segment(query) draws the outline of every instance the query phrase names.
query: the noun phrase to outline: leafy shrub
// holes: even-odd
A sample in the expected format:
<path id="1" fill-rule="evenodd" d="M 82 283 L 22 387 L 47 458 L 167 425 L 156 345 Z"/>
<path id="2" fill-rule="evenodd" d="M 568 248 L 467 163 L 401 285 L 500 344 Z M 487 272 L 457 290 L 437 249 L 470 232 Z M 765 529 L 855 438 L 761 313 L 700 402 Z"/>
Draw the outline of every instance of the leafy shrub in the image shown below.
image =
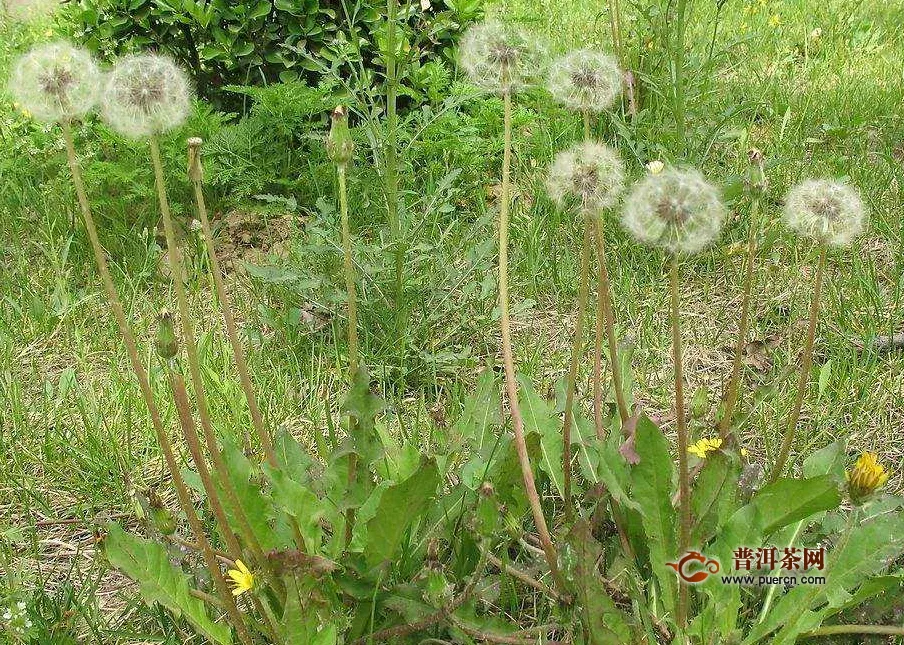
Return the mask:
<path id="1" fill-rule="evenodd" d="M 233 97 L 220 91 L 227 85 L 265 84 L 303 79 L 315 81 L 326 73 L 347 76 L 373 64 L 381 68 L 385 25 L 382 0 L 362 0 L 345 4 L 336 0 L 263 0 L 247 3 L 194 0 L 82 0 L 76 18 L 83 33 L 82 39 L 89 48 L 109 56 L 139 50 L 153 49 L 172 56 L 193 75 L 200 97 L 228 104 Z M 411 4 L 401 12 L 398 48 L 402 62 L 401 95 L 420 97 L 445 70 L 430 61 L 448 56 L 462 28 L 479 16 L 483 0 L 445 0 L 423 11 L 420 4 Z"/>

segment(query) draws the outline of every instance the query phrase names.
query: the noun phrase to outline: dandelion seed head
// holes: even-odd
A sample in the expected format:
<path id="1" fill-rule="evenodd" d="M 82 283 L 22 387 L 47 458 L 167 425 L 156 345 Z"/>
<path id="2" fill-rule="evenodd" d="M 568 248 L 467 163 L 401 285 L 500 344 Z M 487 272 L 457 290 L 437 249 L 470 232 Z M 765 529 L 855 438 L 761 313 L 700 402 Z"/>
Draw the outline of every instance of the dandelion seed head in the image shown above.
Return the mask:
<path id="1" fill-rule="evenodd" d="M 622 220 L 624 226 L 639 242 L 663 248 L 673 254 L 694 254 L 704 249 L 717 238 L 725 218 L 726 210 L 720 198 L 719 191 L 696 170 L 690 169 L 667 168 L 655 174 L 649 174 L 635 185 L 624 206 Z"/>
<path id="2" fill-rule="evenodd" d="M 0 15 L 4 15 L 12 20 L 22 22 L 30 22 L 50 15 L 58 9 L 61 3 L 61 0 L 0 0 Z"/>
<path id="3" fill-rule="evenodd" d="M 548 194 L 560 206 L 578 205 L 583 210 L 597 211 L 613 206 L 624 189 L 625 179 L 624 165 L 617 151 L 605 145 L 593 142 L 583 142 L 557 154 L 549 170 L 546 183 Z"/>
<path id="4" fill-rule="evenodd" d="M 514 93 L 534 84 L 542 72 L 545 55 L 545 47 L 536 37 L 521 29 L 496 21 L 490 20 L 470 27 L 461 39 L 460 50 L 460 64 L 472 83 L 483 90 L 501 94 Z"/>
<path id="5" fill-rule="evenodd" d="M 127 137 L 142 138 L 162 133 L 181 125 L 188 116 L 191 105 L 191 94 L 187 78 L 180 68 L 168 57 L 156 55 L 134 55 L 123 58 L 114 68 L 107 79 L 103 102 L 103 116 L 112 128 Z"/>
<path id="6" fill-rule="evenodd" d="M 555 100 L 572 110 L 581 111 L 601 112 L 611 107 L 622 90 L 623 75 L 614 56 L 584 48 L 570 52 L 558 59 L 551 65 L 548 82 L 548 88 Z"/>
<path id="7" fill-rule="evenodd" d="M 95 107 L 100 96 L 101 74 L 90 54 L 63 41 L 37 47 L 20 58 L 15 65 L 9 83 L 9 89 L 19 107 L 39 121 L 50 123 L 81 118 Z"/>
<path id="8" fill-rule="evenodd" d="M 813 238 L 822 244 L 833 246 L 847 246 L 865 229 L 868 218 L 866 209 L 856 190 L 842 182 L 825 180 L 805 180 L 790 190 L 785 201 L 784 219 L 788 227 L 800 234 Z"/>

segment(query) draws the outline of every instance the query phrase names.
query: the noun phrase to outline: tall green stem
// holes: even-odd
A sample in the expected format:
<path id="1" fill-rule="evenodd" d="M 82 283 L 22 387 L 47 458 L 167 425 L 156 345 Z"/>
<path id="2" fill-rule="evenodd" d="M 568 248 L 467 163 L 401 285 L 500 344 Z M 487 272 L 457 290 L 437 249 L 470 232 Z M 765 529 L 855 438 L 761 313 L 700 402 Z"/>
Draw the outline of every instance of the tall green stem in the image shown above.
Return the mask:
<path id="1" fill-rule="evenodd" d="M 344 256 L 344 269 L 347 293 L 348 321 L 348 328 L 349 380 L 352 385 L 356 381 L 359 365 L 357 321 L 356 276 L 352 251 L 347 190 L 347 164 L 338 164 L 337 168 Z M 356 481 L 358 467 L 357 456 L 353 451 L 349 456 L 348 470 L 347 475 L 349 487 Z M 346 513 L 346 543 L 350 543 L 355 515 L 354 509 L 349 508 Z M 350 431 L 354 431 L 356 422 L 354 418 L 349 418 Z"/>
<path id="2" fill-rule="evenodd" d="M 786 429 L 780 451 L 773 469 L 770 480 L 774 481 L 781 476 L 787 461 L 794 438 L 803 403 L 808 387 L 812 365 L 813 351 L 818 318 L 827 252 L 826 247 L 822 245 L 815 279 L 809 313 L 809 321 L 807 334 L 801 359 L 798 385 L 795 400 L 787 421 Z"/>
<path id="3" fill-rule="evenodd" d="M 135 338 L 127 322 L 122 304 L 112 279 L 103 249 L 99 239 L 77 158 L 70 123 L 63 122 L 62 130 L 67 152 L 67 158 L 80 209 L 83 217 L 95 260 L 107 298 L 117 324 L 151 419 L 155 434 L 176 489 L 181 509 L 186 515 L 191 530 L 202 552 L 206 565 L 241 640 L 246 645 L 250 645 L 251 639 L 225 583 L 209 542 L 193 506 L 168 436 L 163 426 L 146 371 L 139 355 Z"/>
<path id="4" fill-rule="evenodd" d="M 239 532 L 257 561 L 262 564 L 266 563 L 262 548 L 250 525 L 246 514 L 239 501 L 222 454 L 219 449 L 210 417 L 206 393 L 201 374 L 200 362 L 188 300 L 184 284 L 184 274 L 165 186 L 165 177 L 157 138 L 153 135 L 149 140 L 152 163 L 154 169 L 157 194 L 167 241 L 167 254 L 179 311 L 182 337 L 185 344 L 192 384 L 197 402 L 198 411 L 207 448 L 229 504 L 239 525 Z"/>
<path id="5" fill-rule="evenodd" d="M 671 319 L 674 372 L 675 405 L 679 472 L 679 493 L 680 497 L 679 508 L 680 525 L 679 538 L 679 555 L 683 555 L 689 547 L 691 525 L 690 492 L 690 481 L 688 465 L 688 433 L 684 408 L 683 357 L 680 318 L 679 285 L 679 259 L 676 254 L 671 261 Z M 686 626 L 688 597 L 687 585 L 680 583 L 677 616 L 678 625 L 682 628 Z"/>
<path id="6" fill-rule="evenodd" d="M 591 214 L 584 212 L 584 229 L 581 259 L 578 296 L 573 349 L 566 384 L 566 397 L 563 428 L 563 485 L 566 520 L 570 521 L 573 515 L 571 495 L 572 473 L 571 433 L 574 417 L 574 399 L 578 369 L 583 347 L 583 331 L 589 293 L 589 270 L 591 251 Z"/>
<path id="7" fill-rule="evenodd" d="M 222 272 L 216 252 L 203 191 L 203 177 L 200 148 L 202 143 L 200 139 L 189 140 L 190 160 L 189 174 L 193 185 L 196 205 L 201 222 L 208 258 L 220 309 L 226 326 L 227 334 L 233 353 L 242 386 L 248 405 L 254 427 L 266 457 L 271 466 L 277 467 L 271 436 L 264 422 L 250 377 L 246 358 L 239 337 L 229 298 L 226 291 Z"/>
<path id="8" fill-rule="evenodd" d="M 686 109 L 685 66 L 686 62 L 685 41 L 687 25 L 687 0 L 677 0 L 677 20 L 675 21 L 676 41 L 673 45 L 672 59 L 674 67 L 675 83 L 675 110 L 676 128 L 680 144 L 684 149 L 686 142 Z"/>
<path id="9" fill-rule="evenodd" d="M 603 438 L 602 415 L 601 363 L 601 350 L 602 326 L 605 325 L 605 333 L 608 345 L 610 364 L 617 407 L 623 430 L 629 417 L 630 413 L 625 395 L 620 362 L 618 354 L 614 311 L 611 286 L 607 265 L 608 263 L 602 219 L 601 213 L 594 221 L 594 228 L 599 266 L 599 274 L 597 300 L 598 308 L 595 365 L 595 417 L 597 436 Z"/>
<path id="10" fill-rule="evenodd" d="M 750 229 L 748 235 L 744 282 L 738 336 L 736 341 L 731 374 L 726 391 L 724 411 L 719 424 L 719 434 L 725 440 L 732 431 L 732 419 L 739 395 L 741 378 L 742 358 L 747 342 L 750 301 L 754 281 L 757 246 L 757 239 L 759 231 L 757 224 L 759 209 L 759 198 L 754 196 L 751 206 Z"/>
<path id="11" fill-rule="evenodd" d="M 504 148 L 499 225 L 499 302 L 501 334 L 506 390 L 513 426 L 515 445 L 527 496 L 543 550 L 552 575 L 560 591 L 566 592 L 567 588 L 558 567 L 558 555 L 549 532 L 538 494 L 525 440 L 524 427 L 519 405 L 511 338 L 508 281 L 508 232 L 510 212 L 510 182 L 512 151 L 512 100 L 510 92 L 504 92 Z"/>
<path id="12" fill-rule="evenodd" d="M 395 268 L 395 305 L 397 313 L 402 316 L 402 297 L 404 274 L 404 260 L 406 251 L 398 208 L 399 195 L 398 150 L 398 128 L 397 99 L 398 89 L 397 42 L 398 0 L 387 0 L 387 45 L 386 70 L 387 132 L 384 159 L 385 163 L 386 193 L 388 218 L 393 237 Z"/>

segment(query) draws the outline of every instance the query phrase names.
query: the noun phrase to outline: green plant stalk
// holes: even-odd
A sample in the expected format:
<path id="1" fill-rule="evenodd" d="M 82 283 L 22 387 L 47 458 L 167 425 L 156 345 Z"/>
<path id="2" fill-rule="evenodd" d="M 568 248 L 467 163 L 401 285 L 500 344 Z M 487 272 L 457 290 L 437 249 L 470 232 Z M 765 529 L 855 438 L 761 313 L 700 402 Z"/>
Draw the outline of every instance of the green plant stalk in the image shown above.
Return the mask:
<path id="1" fill-rule="evenodd" d="M 118 326 L 152 422 L 157 440 L 174 483 L 181 508 L 185 514 L 192 532 L 201 550 L 206 565 L 241 640 L 246 645 L 251 645 L 251 638 L 240 616 L 217 563 L 214 553 L 192 504 L 188 491 L 179 469 L 171 443 L 163 426 L 146 371 L 139 357 L 135 338 L 127 322 L 122 304 L 113 282 L 99 238 L 77 159 L 71 127 L 67 121 L 61 124 L 67 152 L 67 158 L 80 209 L 82 213 L 96 263 L 106 294 L 108 302 Z"/>
<path id="2" fill-rule="evenodd" d="M 508 280 L 508 233 L 510 213 L 511 168 L 512 154 L 512 94 L 506 90 L 504 94 L 504 147 L 499 225 L 499 301 L 501 334 L 506 390 L 513 423 L 514 439 L 525 488 L 540 541 L 551 573 L 560 591 L 567 594 L 567 587 L 558 567 L 558 555 L 549 532 L 541 504 L 528 454 L 518 396 L 511 339 Z"/>
<path id="3" fill-rule="evenodd" d="M 398 68 L 396 55 L 397 39 L 398 0 L 387 0 L 387 45 L 386 72 L 387 132 L 384 155 L 388 220 L 392 231 L 393 239 L 395 267 L 395 304 L 397 315 L 402 316 L 402 300 L 404 280 L 404 261 L 406 252 L 398 209 L 399 191 L 398 152 L 398 122 L 397 105 L 398 83 Z"/>
<path id="4" fill-rule="evenodd" d="M 677 431 L 677 443 L 679 470 L 679 557 L 685 553 L 689 546 L 691 528 L 690 479 L 688 465 L 688 433 L 684 407 L 683 358 L 680 318 L 679 293 L 679 259 L 676 254 L 671 261 L 670 281 L 671 289 L 671 319 L 675 388 L 675 407 Z M 687 624 L 688 589 L 686 584 L 680 584 L 677 614 L 678 627 L 685 628 Z"/>
<path id="5" fill-rule="evenodd" d="M 603 438 L 601 371 L 601 351 L 602 325 L 605 324 L 605 334 L 607 339 L 614 392 L 623 432 L 630 414 L 625 394 L 617 343 L 611 285 L 607 266 L 608 262 L 602 218 L 602 213 L 594 219 L 594 228 L 599 266 L 599 274 L 597 300 L 598 307 L 595 358 L 594 408 L 597 434 L 599 438 Z"/>
<path id="6" fill-rule="evenodd" d="M 571 433 L 574 420 L 574 400 L 578 370 L 583 347 L 583 332 L 589 294 L 589 270 L 591 251 L 591 215 L 584 209 L 584 230 L 582 247 L 578 296 L 573 348 L 566 383 L 566 397 L 563 428 L 563 487 L 566 521 L 570 522 L 573 516 L 571 493 L 572 475 Z"/>
<path id="7" fill-rule="evenodd" d="M 203 454 L 191 410 L 188 396 L 183 379 L 173 368 L 169 360 L 164 366 L 185 440 L 197 469 L 208 499 L 218 524 L 232 551 L 230 558 L 234 560 L 240 556 L 241 552 L 235 537 L 229 526 L 227 518 Z M 214 580 L 220 593 L 224 598 L 225 606 L 232 622 L 239 629 L 245 630 L 243 619 L 237 608 L 234 597 L 229 590 L 218 567 Z M 205 538 L 205 544 L 199 543 L 203 551 L 211 549 Z M 211 550 L 210 556 L 216 566 L 215 556 Z M 275 634 L 275 626 L 271 622 L 269 627 Z"/>
<path id="8" fill-rule="evenodd" d="M 621 20 L 619 0 L 608 0 L 608 5 L 610 16 L 610 26 L 613 49 L 620 64 L 623 64 L 623 56 L 621 44 Z"/>
<path id="9" fill-rule="evenodd" d="M 583 125 L 584 129 L 584 142 L 590 142 L 592 137 L 591 122 L 591 116 L 590 111 L 585 109 L 582 114 Z"/>
<path id="10" fill-rule="evenodd" d="M 154 169 L 157 193 L 165 230 L 168 250 L 167 254 L 180 315 L 180 322 L 183 340 L 185 344 L 191 379 L 197 401 L 198 411 L 205 440 L 213 465 L 239 526 L 239 533 L 251 551 L 256 561 L 263 565 L 267 564 L 262 548 L 249 524 L 247 516 L 238 499 L 237 494 L 228 474 L 228 470 L 217 444 L 216 436 L 211 423 L 204 385 L 201 374 L 197 345 L 191 320 L 188 300 L 183 282 L 184 276 L 168 201 L 166 194 L 164 173 L 157 137 L 152 135 L 149 140 L 152 163 Z"/>
<path id="11" fill-rule="evenodd" d="M 747 342 L 750 302 L 755 276 L 758 228 L 757 223 L 759 211 L 759 197 L 754 197 L 751 204 L 750 230 L 748 235 L 744 282 L 738 334 L 734 354 L 731 374 L 726 391 L 724 411 L 719 424 L 719 435 L 723 440 L 728 438 L 732 431 L 732 421 L 740 390 L 742 359 Z"/>
<path id="12" fill-rule="evenodd" d="M 677 40 L 673 47 L 672 57 L 674 66 L 675 82 L 675 109 L 676 127 L 679 140 L 683 147 L 686 142 L 685 67 L 686 62 L 685 41 L 687 22 L 687 0 L 677 0 L 677 18 L 675 25 L 677 32 Z"/>
<path id="13" fill-rule="evenodd" d="M 850 624 L 848 625 L 835 625 L 822 627 L 802 634 L 801 638 L 807 638 L 845 634 L 898 635 L 904 635 L 904 626 L 856 624 Z"/>
<path id="14" fill-rule="evenodd" d="M 823 245 L 820 249 L 819 261 L 815 279 L 809 313 L 809 320 L 808 329 L 801 360 L 797 392 L 792 409 L 789 415 L 781 448 L 769 481 L 775 481 L 782 473 L 786 464 L 795 435 L 803 403 L 808 387 L 812 365 L 813 351 L 826 262 L 827 250 Z"/>
<path id="15" fill-rule="evenodd" d="M 250 377 L 247 361 L 239 337 L 229 298 L 225 288 L 223 275 L 216 252 L 203 191 L 203 177 L 200 146 L 200 139 L 190 141 L 190 162 L 189 173 L 193 186 L 196 205 L 202 227 L 208 259 L 220 309 L 226 326 L 227 334 L 233 353 L 242 388 L 244 392 L 251 416 L 253 425 L 266 458 L 272 467 L 278 467 L 270 434 L 264 423 L 260 408 Z"/>
<path id="16" fill-rule="evenodd" d="M 337 164 L 337 171 L 338 178 L 344 258 L 344 269 L 347 293 L 348 319 L 348 327 L 349 381 L 353 384 L 357 376 L 359 365 L 357 322 L 356 277 L 353 258 L 350 228 L 347 189 L 347 164 Z M 357 475 L 357 456 L 353 451 L 349 454 L 348 473 L 348 482 L 350 487 L 355 482 Z M 349 508 L 346 514 L 346 544 L 350 543 L 354 524 L 355 514 L 354 508 Z M 350 430 L 354 429 L 356 422 L 351 416 L 349 420 Z"/>

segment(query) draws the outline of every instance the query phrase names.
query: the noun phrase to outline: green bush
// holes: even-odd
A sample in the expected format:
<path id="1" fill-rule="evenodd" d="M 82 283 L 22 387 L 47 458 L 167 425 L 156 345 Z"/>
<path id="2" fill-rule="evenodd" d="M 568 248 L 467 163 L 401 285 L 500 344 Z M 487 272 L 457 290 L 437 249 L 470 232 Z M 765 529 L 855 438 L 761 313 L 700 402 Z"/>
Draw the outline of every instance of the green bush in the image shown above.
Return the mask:
<path id="1" fill-rule="evenodd" d="M 384 45 L 385 9 L 383 0 L 361 0 L 351 3 L 334 0 L 261 0 L 257 2 L 228 2 L 224 0 L 81 0 L 75 15 L 86 46 L 103 55 L 111 56 L 150 48 L 175 57 L 194 78 L 200 97 L 235 108 L 235 97 L 219 91 L 225 86 L 306 80 L 315 84 L 324 74 L 358 78 L 363 84 L 372 81 L 371 75 L 361 72 L 373 65 L 381 69 Z M 399 55 L 403 63 L 402 94 L 419 95 L 435 69 L 431 62 L 449 58 L 460 31 L 481 14 L 483 0 L 439 0 L 425 10 L 426 3 L 407 4 L 400 12 Z"/>

